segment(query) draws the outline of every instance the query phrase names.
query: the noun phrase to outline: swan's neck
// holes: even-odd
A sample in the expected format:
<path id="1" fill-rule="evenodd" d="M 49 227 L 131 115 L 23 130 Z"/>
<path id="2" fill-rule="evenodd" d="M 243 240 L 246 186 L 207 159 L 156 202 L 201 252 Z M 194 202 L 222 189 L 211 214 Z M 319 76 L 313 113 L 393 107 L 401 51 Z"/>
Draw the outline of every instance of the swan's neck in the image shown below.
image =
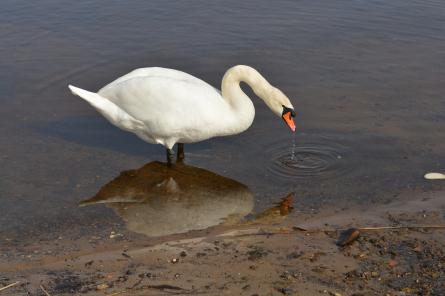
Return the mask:
<path id="1" fill-rule="evenodd" d="M 244 82 L 250 86 L 256 95 L 266 101 L 268 97 L 268 93 L 271 91 L 272 87 L 263 76 L 254 69 L 248 66 L 240 65 L 230 68 L 224 75 L 221 88 L 223 98 L 225 99 L 230 106 L 238 126 L 240 132 L 245 130 L 252 124 L 255 114 L 255 110 L 252 102 L 248 96 L 243 92 L 240 86 L 240 82 Z"/>

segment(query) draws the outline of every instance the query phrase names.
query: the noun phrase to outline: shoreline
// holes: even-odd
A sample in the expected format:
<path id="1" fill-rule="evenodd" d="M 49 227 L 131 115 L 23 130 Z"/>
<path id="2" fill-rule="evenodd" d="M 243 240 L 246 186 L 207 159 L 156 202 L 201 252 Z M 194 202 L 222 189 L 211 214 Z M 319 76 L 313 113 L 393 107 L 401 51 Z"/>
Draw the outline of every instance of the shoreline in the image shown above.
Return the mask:
<path id="1" fill-rule="evenodd" d="M 242 225 L 232 225 L 184 235 L 177 235 L 145 241 L 126 237 L 109 238 L 95 245 L 87 240 L 79 241 L 60 240 L 58 250 L 50 251 L 55 246 L 50 242 L 36 246 L 29 250 L 30 256 L 22 259 L 2 258 L 0 264 L 0 287 L 16 282 L 20 283 L 3 291 L 1 295 L 24 295 L 28 292 L 44 295 L 41 286 L 51 295 L 68 295 L 72 293 L 86 295 L 182 295 L 190 294 L 219 295 L 409 295 L 421 293 L 434 295 L 445 286 L 445 229 L 410 228 L 363 231 L 357 241 L 345 247 L 336 246 L 339 230 L 351 227 L 382 226 L 445 225 L 445 191 L 420 193 L 415 192 L 403 200 L 383 205 L 359 206 L 341 210 L 323 209 L 315 214 L 306 214 L 296 211 L 287 217 L 273 217 Z"/>

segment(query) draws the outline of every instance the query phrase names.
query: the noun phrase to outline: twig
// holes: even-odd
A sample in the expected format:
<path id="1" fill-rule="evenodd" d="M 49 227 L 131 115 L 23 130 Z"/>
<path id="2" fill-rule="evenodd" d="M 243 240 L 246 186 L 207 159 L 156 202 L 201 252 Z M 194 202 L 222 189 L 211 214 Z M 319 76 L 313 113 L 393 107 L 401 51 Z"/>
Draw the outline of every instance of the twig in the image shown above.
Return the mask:
<path id="1" fill-rule="evenodd" d="M 1 288 L 0 287 L 0 291 L 2 291 L 12 287 L 20 283 L 20 281 L 17 281 L 17 282 L 10 284 Z"/>
<path id="2" fill-rule="evenodd" d="M 255 236 L 262 236 L 285 235 L 290 235 L 296 231 L 300 231 L 304 233 L 312 233 L 331 232 L 345 231 L 349 228 L 327 229 L 308 229 L 296 226 L 293 227 L 294 232 L 290 231 L 289 232 L 277 231 L 267 231 L 260 230 L 254 233 L 250 232 L 251 233 L 242 233 L 238 234 L 226 233 L 221 234 L 220 236 L 225 237 L 230 237 L 235 238 Z M 387 226 L 365 227 L 356 227 L 357 230 L 363 231 L 384 230 L 407 229 L 445 229 L 445 225 L 418 225 L 408 226 Z"/>
<path id="3" fill-rule="evenodd" d="M 47 295 L 45 296 L 51 296 L 41 284 L 40 286 L 41 290 Z"/>
<path id="4" fill-rule="evenodd" d="M 136 287 L 138 285 L 143 281 L 143 277 L 141 277 L 137 282 L 127 289 L 132 289 Z"/>
<path id="5" fill-rule="evenodd" d="M 120 292 L 111 293 L 113 294 L 109 294 L 106 296 L 113 296 L 121 294 L 126 293 L 126 291 L 118 291 Z"/>
<path id="6" fill-rule="evenodd" d="M 143 289 L 153 289 L 160 290 L 169 294 L 174 295 L 181 295 L 190 294 L 195 295 L 200 294 L 202 294 L 194 290 L 190 290 L 175 286 L 169 285 L 164 285 L 160 284 L 162 285 L 145 285 L 138 288 L 138 290 Z"/>
<path id="7" fill-rule="evenodd" d="M 412 229 L 417 229 L 424 228 L 429 229 L 427 228 L 434 229 L 445 229 L 445 225 L 416 225 L 412 226 L 391 226 L 371 227 L 360 227 L 356 229 L 363 230 L 377 230 L 396 229 L 405 229 L 403 228 Z"/>

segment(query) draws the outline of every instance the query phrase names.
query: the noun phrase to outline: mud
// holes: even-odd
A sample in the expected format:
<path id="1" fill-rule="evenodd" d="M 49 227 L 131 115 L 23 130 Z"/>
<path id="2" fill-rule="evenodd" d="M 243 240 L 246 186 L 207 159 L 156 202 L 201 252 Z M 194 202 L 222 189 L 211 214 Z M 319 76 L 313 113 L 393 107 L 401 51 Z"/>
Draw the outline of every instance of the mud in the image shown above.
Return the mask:
<path id="1" fill-rule="evenodd" d="M 126 237 L 101 238 L 93 243 L 79 240 L 60 240 L 56 249 L 53 241 L 38 243 L 24 251 L 22 259 L 8 255 L 3 244 L 0 266 L 0 284 L 4 286 L 19 280 L 20 284 L 3 291 L 1 295 L 45 295 L 40 285 L 51 295 L 275 295 L 441 295 L 445 287 L 445 229 L 427 227 L 445 225 L 445 192 L 417 194 L 411 201 L 402 203 L 396 202 L 364 209 L 358 207 L 331 213 L 321 211 L 315 215 L 302 213 L 290 216 L 283 220 L 264 220 L 265 213 L 276 213 L 290 202 L 286 198 L 281 204 L 258 215 L 258 223 L 251 222 L 192 235 L 159 238 L 157 242 L 150 240 L 132 240 Z M 345 247 L 338 247 L 336 243 L 342 231 L 351 226 L 359 228 L 374 226 L 410 227 L 397 229 L 361 230 L 359 238 Z"/>

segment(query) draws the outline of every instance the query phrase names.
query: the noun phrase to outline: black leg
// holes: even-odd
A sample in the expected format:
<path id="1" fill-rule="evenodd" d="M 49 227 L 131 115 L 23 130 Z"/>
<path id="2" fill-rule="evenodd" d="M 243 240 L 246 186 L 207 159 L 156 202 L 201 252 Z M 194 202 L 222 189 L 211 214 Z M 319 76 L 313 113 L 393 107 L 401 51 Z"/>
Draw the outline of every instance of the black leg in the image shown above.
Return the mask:
<path id="1" fill-rule="evenodd" d="M 170 149 L 166 148 L 166 152 L 167 160 L 168 165 L 171 166 L 173 163 L 173 159 L 174 153 L 172 149 Z"/>
<path id="2" fill-rule="evenodd" d="M 178 143 L 177 148 L 178 149 L 177 154 L 177 162 L 183 162 L 184 158 L 185 158 L 184 149 L 184 144 L 182 143 Z"/>

